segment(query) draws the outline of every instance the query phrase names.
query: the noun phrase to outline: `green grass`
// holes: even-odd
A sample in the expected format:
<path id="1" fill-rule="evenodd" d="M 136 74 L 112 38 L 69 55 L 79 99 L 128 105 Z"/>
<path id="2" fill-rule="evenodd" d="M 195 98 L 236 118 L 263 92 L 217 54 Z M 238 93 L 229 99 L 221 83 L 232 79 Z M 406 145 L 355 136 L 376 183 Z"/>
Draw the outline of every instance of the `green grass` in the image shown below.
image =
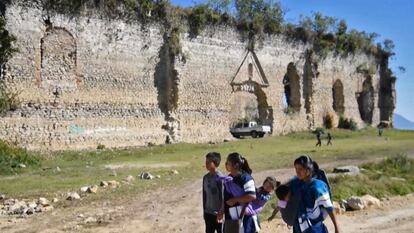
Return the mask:
<path id="1" fill-rule="evenodd" d="M 28 152 L 28 151 L 9 144 L 2 141 L 0 141 L 0 175 L 6 175 L 15 174 L 20 172 L 23 170 L 19 166 L 19 164 L 23 164 L 26 166 L 38 167 L 39 163 L 39 159 L 32 153 Z"/>
<path id="2" fill-rule="evenodd" d="M 120 150 L 104 150 L 84 152 L 64 152 L 42 155 L 41 165 L 33 166 L 20 170 L 18 174 L 0 174 L 0 192 L 15 197 L 24 197 L 53 196 L 57 193 L 76 190 L 85 185 L 96 184 L 103 180 L 120 180 L 130 174 L 136 176 L 145 171 L 156 175 L 160 174 L 161 178 L 151 182 L 138 180 L 132 185 L 124 185 L 118 190 L 91 196 L 91 198 L 99 198 L 104 195 L 125 196 L 156 188 L 198 179 L 205 173 L 204 162 L 205 154 L 211 151 L 217 151 L 221 153 L 224 161 L 227 154 L 235 151 L 239 152 L 247 158 L 254 172 L 270 169 L 292 166 L 293 161 L 299 154 L 308 154 L 321 163 L 346 159 L 357 159 L 381 156 L 389 156 L 414 150 L 414 144 L 412 140 L 414 133 L 409 131 L 386 130 L 383 137 L 378 137 L 375 129 L 368 129 L 354 132 L 343 130 L 332 131 L 334 146 L 330 147 L 315 148 L 316 139 L 314 135 L 308 132 L 297 133 L 278 137 L 267 137 L 260 139 L 247 139 L 213 145 L 207 144 L 179 144 Z M 118 177 L 111 176 L 112 172 L 104 167 L 109 164 L 126 164 L 131 166 L 117 170 Z M 179 175 L 169 175 L 171 168 L 179 171 Z M 172 167 L 157 167 L 157 165 L 173 164 Z M 60 172 L 56 171 L 56 167 L 60 168 Z"/>
<path id="3" fill-rule="evenodd" d="M 338 176 L 330 180 L 332 187 L 334 199 L 338 200 L 345 199 L 353 195 L 361 196 L 367 194 L 375 196 L 379 198 L 384 196 L 403 195 L 414 192 L 414 160 L 410 159 L 402 155 L 388 158 L 378 163 L 369 163 L 362 166 L 363 170 L 362 175 L 358 176 Z"/>

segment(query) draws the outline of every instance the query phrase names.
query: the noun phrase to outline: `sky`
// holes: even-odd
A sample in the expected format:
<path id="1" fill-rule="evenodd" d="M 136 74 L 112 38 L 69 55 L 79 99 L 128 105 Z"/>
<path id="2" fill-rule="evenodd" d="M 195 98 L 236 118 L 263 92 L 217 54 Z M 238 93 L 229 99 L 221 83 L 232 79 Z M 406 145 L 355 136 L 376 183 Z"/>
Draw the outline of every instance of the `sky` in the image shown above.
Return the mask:
<path id="1" fill-rule="evenodd" d="M 390 66 L 397 78 L 397 82 L 396 86 L 397 92 L 397 106 L 395 112 L 414 122 L 414 0 L 280 0 L 282 7 L 285 11 L 285 21 L 295 23 L 299 20 L 301 15 L 306 16 L 311 16 L 313 12 L 321 12 L 323 15 L 332 16 L 339 19 L 344 19 L 348 25 L 348 29 L 356 29 L 360 31 L 373 32 L 380 34 L 378 41 L 381 42 L 385 39 L 390 39 L 394 41 L 396 55 L 390 59 Z M 183 6 L 194 6 L 196 3 L 203 2 L 203 0 L 171 0 L 172 4 Z M 406 73 L 401 73 L 398 69 L 399 65 L 406 68 Z"/>

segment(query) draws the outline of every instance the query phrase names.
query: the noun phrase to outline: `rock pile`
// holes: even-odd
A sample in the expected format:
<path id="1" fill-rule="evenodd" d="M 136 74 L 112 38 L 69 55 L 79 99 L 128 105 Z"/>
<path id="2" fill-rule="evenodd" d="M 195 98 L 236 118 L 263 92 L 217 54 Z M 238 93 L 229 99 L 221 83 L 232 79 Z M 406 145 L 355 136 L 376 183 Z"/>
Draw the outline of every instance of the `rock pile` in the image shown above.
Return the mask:
<path id="1" fill-rule="evenodd" d="M 370 195 L 365 195 L 361 197 L 355 196 L 353 196 L 351 197 L 346 200 L 342 200 L 340 204 L 341 208 L 343 208 L 347 210 L 360 210 L 365 209 L 372 206 L 375 207 L 379 207 L 382 205 L 381 204 L 380 200 Z"/>
<path id="2" fill-rule="evenodd" d="M 13 199 L 12 198 L 8 199 L 6 199 L 4 195 L 2 195 L 3 199 L 4 200 L 2 204 L 0 204 L 0 215 L 17 215 L 23 217 L 30 215 L 32 215 L 35 213 L 45 212 L 53 210 L 54 208 L 51 204 L 51 202 L 45 198 L 41 197 L 38 200 L 32 201 Z"/>

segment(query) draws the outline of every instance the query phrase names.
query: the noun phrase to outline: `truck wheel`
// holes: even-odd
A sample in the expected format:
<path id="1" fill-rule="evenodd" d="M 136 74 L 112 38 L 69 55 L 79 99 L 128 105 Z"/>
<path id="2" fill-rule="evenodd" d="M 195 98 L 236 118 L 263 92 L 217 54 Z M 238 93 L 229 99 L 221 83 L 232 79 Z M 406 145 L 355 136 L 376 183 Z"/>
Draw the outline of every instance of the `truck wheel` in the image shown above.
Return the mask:
<path id="1" fill-rule="evenodd" d="M 258 134 L 256 131 L 253 131 L 251 134 L 251 135 L 253 138 L 257 138 Z"/>
<path id="2" fill-rule="evenodd" d="M 240 138 L 240 136 L 235 134 L 232 134 L 232 136 L 236 138 Z"/>
<path id="3" fill-rule="evenodd" d="M 259 136 L 260 138 L 264 137 L 264 133 L 260 133 Z"/>

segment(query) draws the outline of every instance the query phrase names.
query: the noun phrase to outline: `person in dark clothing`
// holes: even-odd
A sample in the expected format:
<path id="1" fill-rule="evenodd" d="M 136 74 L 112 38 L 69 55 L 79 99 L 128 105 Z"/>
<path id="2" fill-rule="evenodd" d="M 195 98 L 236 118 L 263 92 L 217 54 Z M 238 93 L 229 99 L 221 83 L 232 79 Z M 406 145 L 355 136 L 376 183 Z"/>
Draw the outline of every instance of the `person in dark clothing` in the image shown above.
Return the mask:
<path id="1" fill-rule="evenodd" d="M 378 128 L 378 136 L 381 137 L 382 137 L 384 129 L 381 124 Z"/>
<path id="2" fill-rule="evenodd" d="M 318 146 L 321 147 L 321 134 L 322 134 L 320 130 L 318 130 L 316 134 L 317 142 L 318 143 L 314 146 Z"/>
<path id="3" fill-rule="evenodd" d="M 330 133 L 327 134 L 327 138 L 328 142 L 327 140 L 327 145 L 332 145 L 332 139 L 333 139 Z"/>
<path id="4" fill-rule="evenodd" d="M 222 174 L 217 170 L 221 160 L 221 157 L 219 153 L 215 152 L 211 152 L 206 155 L 206 160 L 205 164 L 206 168 L 209 172 L 203 177 L 203 209 L 205 224 L 205 233 L 222 233 L 222 223 L 219 222 L 217 216 L 222 208 L 222 201 L 223 203 L 222 194 L 222 183 L 217 180 L 217 176 L 222 176 Z"/>
<path id="5" fill-rule="evenodd" d="M 330 197 L 332 198 L 331 189 L 331 187 L 327 176 L 324 170 L 320 169 L 318 164 L 317 162 L 312 160 L 313 162 L 313 172 L 312 177 L 319 180 L 323 181 L 326 185 L 328 189 Z"/>

